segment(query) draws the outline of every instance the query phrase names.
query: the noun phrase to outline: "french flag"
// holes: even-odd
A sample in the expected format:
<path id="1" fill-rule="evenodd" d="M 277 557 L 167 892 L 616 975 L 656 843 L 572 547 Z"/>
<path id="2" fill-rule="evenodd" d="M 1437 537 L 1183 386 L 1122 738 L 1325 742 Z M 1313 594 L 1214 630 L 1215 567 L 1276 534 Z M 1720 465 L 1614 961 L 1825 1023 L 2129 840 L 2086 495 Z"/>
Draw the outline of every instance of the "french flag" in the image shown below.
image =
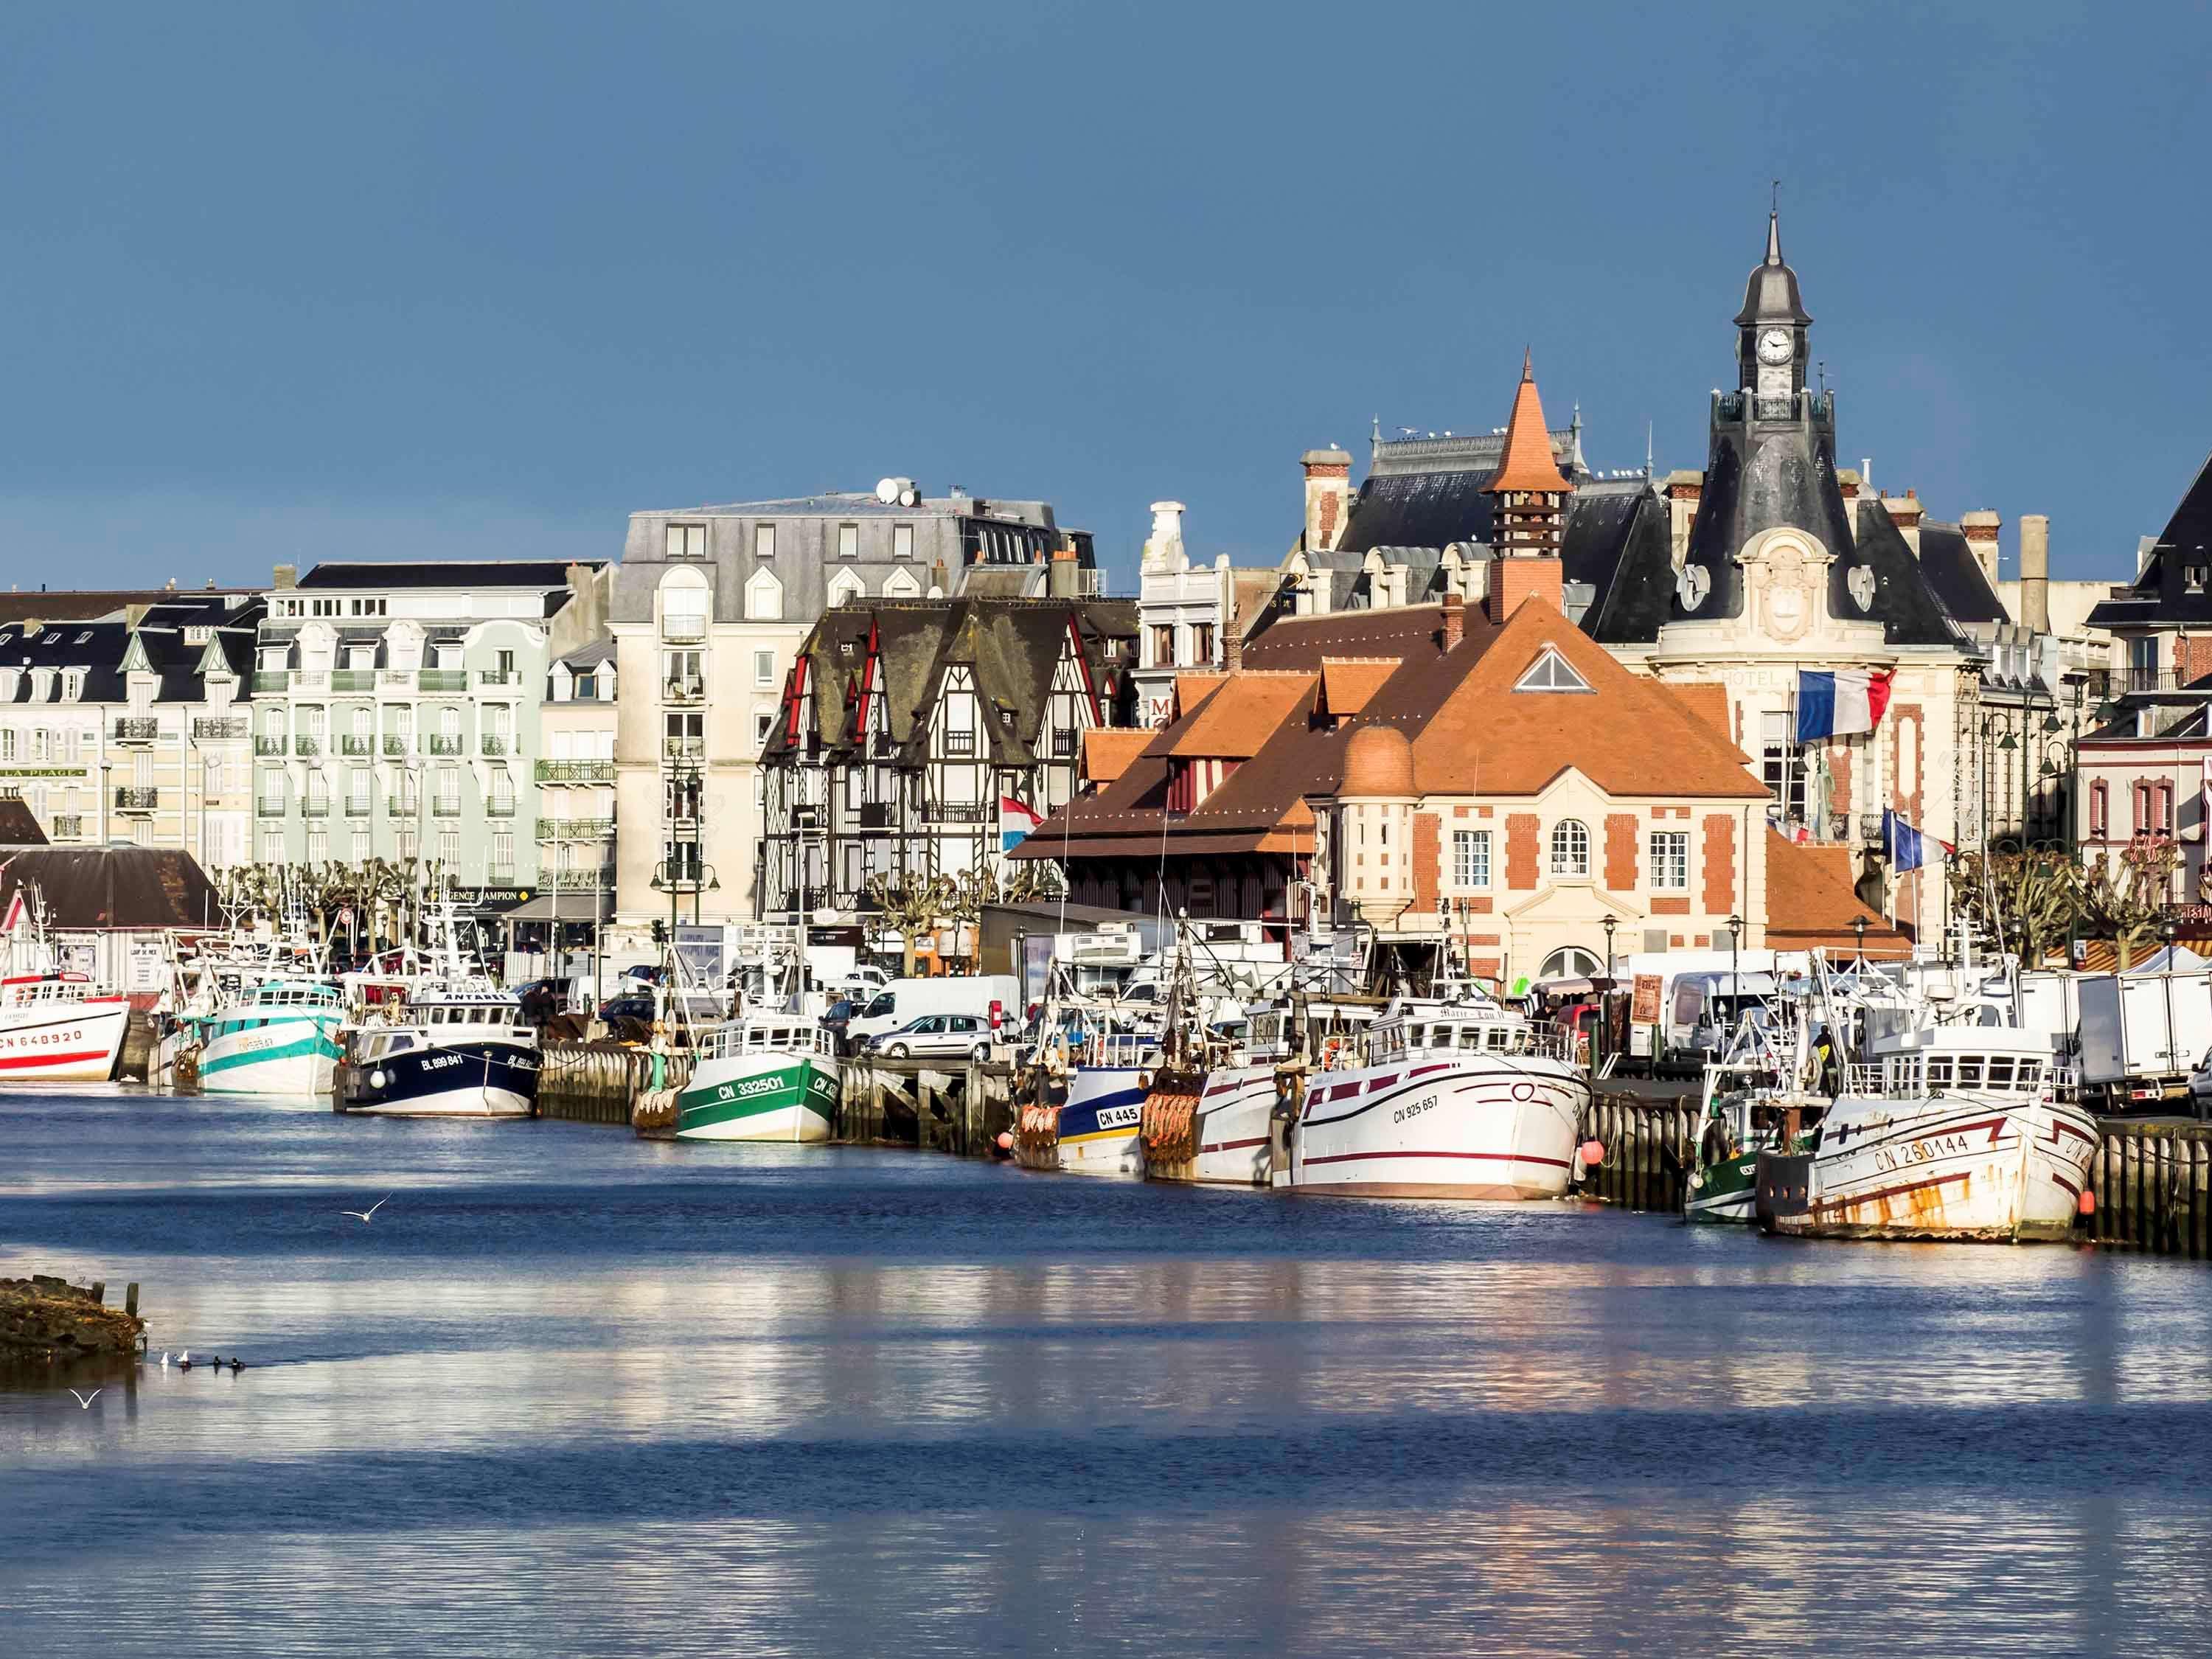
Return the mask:
<path id="1" fill-rule="evenodd" d="M 1002 851 L 1009 850 L 1043 822 L 1042 816 L 1012 796 L 1002 795 L 1000 804 L 1001 827 Z"/>
<path id="2" fill-rule="evenodd" d="M 1796 740 L 1799 744 L 1871 732 L 1879 722 L 1889 700 L 1894 672 L 1850 671 L 1827 672 L 1800 671 L 1797 700 Z"/>

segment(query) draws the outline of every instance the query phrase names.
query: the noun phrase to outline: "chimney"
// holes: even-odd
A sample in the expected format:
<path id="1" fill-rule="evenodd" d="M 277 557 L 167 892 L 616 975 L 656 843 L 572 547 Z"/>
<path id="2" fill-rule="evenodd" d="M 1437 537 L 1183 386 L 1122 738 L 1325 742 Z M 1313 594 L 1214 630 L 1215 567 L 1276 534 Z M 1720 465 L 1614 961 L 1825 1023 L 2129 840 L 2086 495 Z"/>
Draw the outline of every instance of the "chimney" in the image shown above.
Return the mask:
<path id="1" fill-rule="evenodd" d="M 1182 538 L 1182 517 L 1186 509 L 1181 501 L 1164 501 L 1152 503 L 1152 532 L 1143 545 L 1139 570 L 1144 574 L 1172 574 L 1187 570 L 1188 562 Z"/>
<path id="2" fill-rule="evenodd" d="M 1674 566 L 1679 570 L 1686 559 L 1687 545 L 1701 497 L 1704 476 L 1701 471 L 1677 471 L 1669 474 L 1663 485 L 1663 494 L 1668 504 L 1672 544 L 1671 551 Z"/>
<path id="3" fill-rule="evenodd" d="M 1503 624 L 1525 600 L 1540 600 L 1561 614 L 1565 613 L 1563 567 L 1557 556 L 1526 556 L 1498 559 L 1492 562 L 1489 614 L 1492 623 Z"/>
<path id="4" fill-rule="evenodd" d="M 1348 515 L 1350 454 L 1333 446 L 1307 452 L 1302 456 L 1305 503 L 1304 547 L 1310 551 L 1334 551 L 1342 537 Z"/>
<path id="5" fill-rule="evenodd" d="M 1457 592 L 1447 592 L 1442 599 L 1442 649 L 1447 653 L 1457 647 L 1464 638 L 1465 617 L 1465 603 Z"/>
<path id="6" fill-rule="evenodd" d="M 1961 532 L 1993 592 L 1997 590 L 1999 580 L 1999 537 L 2002 520 L 1998 513 L 1986 509 L 1968 512 L 1961 515 L 1960 522 Z"/>
<path id="7" fill-rule="evenodd" d="M 2023 515 L 2020 521 L 2021 623 L 2033 634 L 2050 633 L 2048 595 L 2049 574 L 2048 515 L 2037 514 Z"/>
<path id="8" fill-rule="evenodd" d="M 1078 555 L 1073 545 L 1062 545 L 1053 550 L 1048 579 L 1048 592 L 1052 599 L 1076 598 L 1078 586 Z"/>
<path id="9" fill-rule="evenodd" d="M 297 586 L 297 567 L 292 564 L 278 564 L 274 566 L 272 586 L 276 589 L 289 589 Z"/>
<path id="10" fill-rule="evenodd" d="M 1909 489 L 1903 499 L 1884 497 L 1884 503 L 1895 526 L 1916 558 L 1921 554 L 1920 532 L 1923 509 L 1913 489 Z"/>

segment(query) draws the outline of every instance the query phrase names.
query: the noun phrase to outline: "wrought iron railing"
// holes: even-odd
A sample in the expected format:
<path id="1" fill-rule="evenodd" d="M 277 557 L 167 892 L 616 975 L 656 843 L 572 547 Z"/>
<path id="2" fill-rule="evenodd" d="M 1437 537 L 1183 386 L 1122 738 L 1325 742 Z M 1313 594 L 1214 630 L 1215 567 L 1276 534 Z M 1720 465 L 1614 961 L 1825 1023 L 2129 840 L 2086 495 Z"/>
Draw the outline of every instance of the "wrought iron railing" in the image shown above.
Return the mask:
<path id="1" fill-rule="evenodd" d="M 152 811 L 158 806 L 159 791 L 155 787 L 121 786 L 115 790 L 115 805 L 118 810 L 129 811 Z"/>
<path id="2" fill-rule="evenodd" d="M 366 757 L 373 753 L 374 741 L 368 735 L 349 733 L 341 736 L 339 739 L 341 752 L 346 756 Z"/>
<path id="3" fill-rule="evenodd" d="M 428 752 L 434 756 L 457 757 L 463 753 L 464 740 L 459 734 L 432 734 L 428 740 Z"/>
<path id="4" fill-rule="evenodd" d="M 382 753 L 387 757 L 398 757 L 405 756 L 410 749 L 410 738 L 408 735 L 400 733 L 387 733 L 383 736 L 381 742 Z"/>
<path id="5" fill-rule="evenodd" d="M 481 735 L 481 753 L 488 757 L 501 757 L 508 752 L 509 746 L 507 738 L 502 735 L 495 733 L 485 733 Z"/>
<path id="6" fill-rule="evenodd" d="M 568 784 L 574 783 L 612 785 L 617 780 L 616 763 L 611 760 L 539 759 L 534 765 L 535 780 L 539 783 Z"/>
<path id="7" fill-rule="evenodd" d="M 536 837 L 542 842 L 589 842 L 606 839 L 615 833 L 615 820 L 611 817 L 555 817 L 539 819 Z"/>
<path id="8" fill-rule="evenodd" d="M 52 835 L 55 840 L 73 840 L 80 838 L 83 832 L 83 817 L 80 814 L 58 814 L 52 818 Z"/>
<path id="9" fill-rule="evenodd" d="M 244 716 L 196 717 L 192 723 L 192 738 L 197 742 L 207 742 L 233 740 L 245 738 L 248 733 L 250 723 Z"/>
<path id="10" fill-rule="evenodd" d="M 125 716 L 117 718 L 113 723 L 112 736 L 118 742 L 146 742 L 156 739 L 160 735 L 160 723 L 157 716 Z"/>
<path id="11" fill-rule="evenodd" d="M 468 685 L 468 677 L 466 670 L 422 669 L 416 674 L 417 690 L 426 693 L 455 693 L 466 691 Z"/>
<path id="12" fill-rule="evenodd" d="M 290 683 L 289 670 L 258 670 L 252 674 L 252 689 L 256 695 L 282 694 L 288 690 Z"/>
<path id="13" fill-rule="evenodd" d="M 332 671 L 330 677 L 331 691 L 344 693 L 362 693 L 374 691 L 377 684 L 377 673 L 375 670 L 343 669 Z"/>
<path id="14" fill-rule="evenodd" d="M 300 756 L 313 756 L 321 752 L 321 743 L 319 735 L 309 733 L 299 733 L 295 736 L 295 750 Z"/>

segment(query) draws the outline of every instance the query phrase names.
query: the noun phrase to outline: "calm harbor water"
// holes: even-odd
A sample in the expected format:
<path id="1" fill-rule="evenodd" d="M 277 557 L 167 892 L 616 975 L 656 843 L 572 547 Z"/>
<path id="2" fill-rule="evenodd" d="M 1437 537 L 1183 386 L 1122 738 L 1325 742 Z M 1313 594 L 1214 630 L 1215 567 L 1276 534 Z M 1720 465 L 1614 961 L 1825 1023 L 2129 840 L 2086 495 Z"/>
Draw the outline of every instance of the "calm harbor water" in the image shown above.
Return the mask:
<path id="1" fill-rule="evenodd" d="M 87 1411 L 47 1376 L 0 1378 L 0 1600 L 15 1653 L 1024 1654 L 2154 1653 L 2212 1646 L 2212 1275 L 2198 1266 L 2069 1250 L 1791 1243 L 1607 1212 L 1299 1200 L 1097 1182 L 896 1152 L 653 1145 L 601 1127 L 362 1121 L 311 1105 L 22 1093 L 0 1097 L 0 1271 L 141 1280 L 155 1348 L 244 1355 L 245 1372 L 118 1371 Z M 371 1224 L 343 1218 L 391 1194 Z"/>

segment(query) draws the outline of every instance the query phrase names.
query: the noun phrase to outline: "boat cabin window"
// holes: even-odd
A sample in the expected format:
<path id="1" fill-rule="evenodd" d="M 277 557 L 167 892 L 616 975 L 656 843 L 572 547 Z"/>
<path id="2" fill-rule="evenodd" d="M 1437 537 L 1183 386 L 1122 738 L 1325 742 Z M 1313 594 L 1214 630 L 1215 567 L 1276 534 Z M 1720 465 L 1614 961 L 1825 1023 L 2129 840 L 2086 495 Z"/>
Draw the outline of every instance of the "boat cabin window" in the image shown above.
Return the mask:
<path id="1" fill-rule="evenodd" d="M 1976 1055 L 1960 1055 L 1956 1061 L 1955 1075 L 1957 1085 L 1962 1089 L 1983 1087 L 1983 1058 Z"/>
<path id="2" fill-rule="evenodd" d="M 1988 1058 L 1984 1087 L 1995 1090 L 2009 1090 L 2013 1087 L 2014 1063 L 2011 1056 L 1996 1055 Z"/>
<path id="3" fill-rule="evenodd" d="M 1952 1061 L 1948 1056 L 1930 1056 L 1927 1061 L 1927 1085 L 1931 1091 L 1950 1087 L 1952 1084 Z"/>
<path id="4" fill-rule="evenodd" d="M 2041 1082 L 2042 1063 L 2033 1059 L 2022 1059 L 2018 1063 L 2016 1086 L 2025 1091 L 2033 1091 Z"/>

